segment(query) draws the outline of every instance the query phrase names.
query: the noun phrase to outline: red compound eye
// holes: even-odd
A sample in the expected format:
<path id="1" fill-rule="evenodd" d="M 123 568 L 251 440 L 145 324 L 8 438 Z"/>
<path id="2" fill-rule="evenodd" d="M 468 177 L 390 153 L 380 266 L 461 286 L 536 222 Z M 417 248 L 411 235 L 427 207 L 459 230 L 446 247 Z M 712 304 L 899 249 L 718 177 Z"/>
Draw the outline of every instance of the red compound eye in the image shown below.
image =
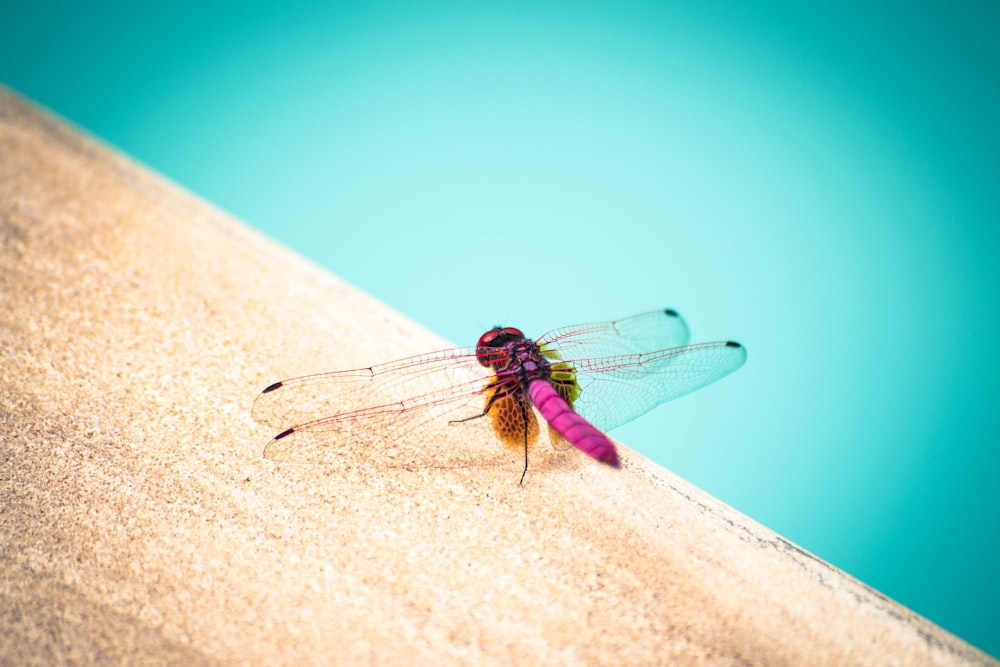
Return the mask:
<path id="1" fill-rule="evenodd" d="M 477 360 L 483 367 L 491 367 L 496 366 L 498 362 L 506 358 L 506 351 L 502 348 L 511 341 L 523 339 L 525 335 L 519 329 L 511 327 L 495 327 L 482 335 L 477 343 Z"/>

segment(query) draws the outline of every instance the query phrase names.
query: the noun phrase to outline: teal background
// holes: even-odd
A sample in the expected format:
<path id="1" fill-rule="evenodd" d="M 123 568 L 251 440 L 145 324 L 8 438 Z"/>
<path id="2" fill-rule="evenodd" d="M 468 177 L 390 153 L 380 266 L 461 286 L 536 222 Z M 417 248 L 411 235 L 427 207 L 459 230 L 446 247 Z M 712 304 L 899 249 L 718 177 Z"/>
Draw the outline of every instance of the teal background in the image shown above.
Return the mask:
<path id="1" fill-rule="evenodd" d="M 0 79 L 459 344 L 472 344 L 489 325 L 509 323 L 535 335 L 557 326 L 671 305 L 685 315 L 697 340 L 733 338 L 747 345 L 750 360 L 740 372 L 616 431 L 615 436 L 763 523 L 994 655 L 1000 655 L 1000 528 L 998 378 L 1000 81 L 999 10 L 991 3 L 885 4 L 850 3 L 821 8 L 794 3 L 502 4 L 178 3 L 156 8 L 137 3 L 23 3 L 0 6 Z"/>

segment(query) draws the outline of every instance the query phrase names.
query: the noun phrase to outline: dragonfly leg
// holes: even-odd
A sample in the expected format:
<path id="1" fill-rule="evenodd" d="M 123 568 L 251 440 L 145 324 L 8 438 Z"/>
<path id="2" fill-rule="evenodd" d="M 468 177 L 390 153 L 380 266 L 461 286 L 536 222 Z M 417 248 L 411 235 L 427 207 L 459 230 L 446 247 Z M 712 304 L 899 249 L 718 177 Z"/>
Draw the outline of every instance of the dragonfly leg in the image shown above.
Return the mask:
<path id="1" fill-rule="evenodd" d="M 483 412 L 466 418 L 454 420 L 449 420 L 449 424 L 465 423 L 470 421 L 484 417 L 487 415 L 487 411 Z"/>
<path id="2" fill-rule="evenodd" d="M 483 411 L 481 413 L 462 419 L 454 420 L 450 420 L 448 424 L 463 423 L 484 417 L 489 413 L 498 397 L 498 393 L 495 388 L 491 384 L 487 396 L 486 404 Z"/>
<path id="3" fill-rule="evenodd" d="M 524 468 L 518 485 L 521 486 L 526 475 L 528 467 L 529 430 L 529 426 L 527 410 L 528 410 L 525 402 L 521 400 L 520 405 L 522 413 L 522 417 L 524 440 Z"/>

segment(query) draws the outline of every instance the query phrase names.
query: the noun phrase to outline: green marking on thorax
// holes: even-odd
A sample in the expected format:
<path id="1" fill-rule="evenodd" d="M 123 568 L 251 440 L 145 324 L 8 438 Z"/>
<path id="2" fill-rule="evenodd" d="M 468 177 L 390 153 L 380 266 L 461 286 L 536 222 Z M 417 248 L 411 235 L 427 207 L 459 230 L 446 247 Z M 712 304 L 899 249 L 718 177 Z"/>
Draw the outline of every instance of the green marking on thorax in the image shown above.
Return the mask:
<path id="1" fill-rule="evenodd" d="M 575 368 L 568 362 L 562 361 L 558 353 L 554 350 L 547 349 L 543 344 L 540 348 L 542 356 L 553 362 L 550 367 L 550 382 L 564 400 L 572 407 L 580 394 L 580 389 L 577 381 Z"/>

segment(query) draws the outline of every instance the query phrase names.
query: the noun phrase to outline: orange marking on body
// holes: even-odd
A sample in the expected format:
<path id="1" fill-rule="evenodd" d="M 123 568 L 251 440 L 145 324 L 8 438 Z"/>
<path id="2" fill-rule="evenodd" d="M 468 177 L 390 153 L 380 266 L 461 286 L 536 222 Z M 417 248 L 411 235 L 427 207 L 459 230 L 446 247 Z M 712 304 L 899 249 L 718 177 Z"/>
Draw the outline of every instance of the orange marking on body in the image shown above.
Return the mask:
<path id="1" fill-rule="evenodd" d="M 525 446 L 525 434 L 527 431 L 527 443 L 529 447 L 535 444 L 539 435 L 539 425 L 528 399 L 520 392 L 499 397 L 494 400 L 488 414 L 494 432 L 506 448 L 517 450 L 523 450 Z M 487 396 L 488 405 L 492 395 Z"/>

